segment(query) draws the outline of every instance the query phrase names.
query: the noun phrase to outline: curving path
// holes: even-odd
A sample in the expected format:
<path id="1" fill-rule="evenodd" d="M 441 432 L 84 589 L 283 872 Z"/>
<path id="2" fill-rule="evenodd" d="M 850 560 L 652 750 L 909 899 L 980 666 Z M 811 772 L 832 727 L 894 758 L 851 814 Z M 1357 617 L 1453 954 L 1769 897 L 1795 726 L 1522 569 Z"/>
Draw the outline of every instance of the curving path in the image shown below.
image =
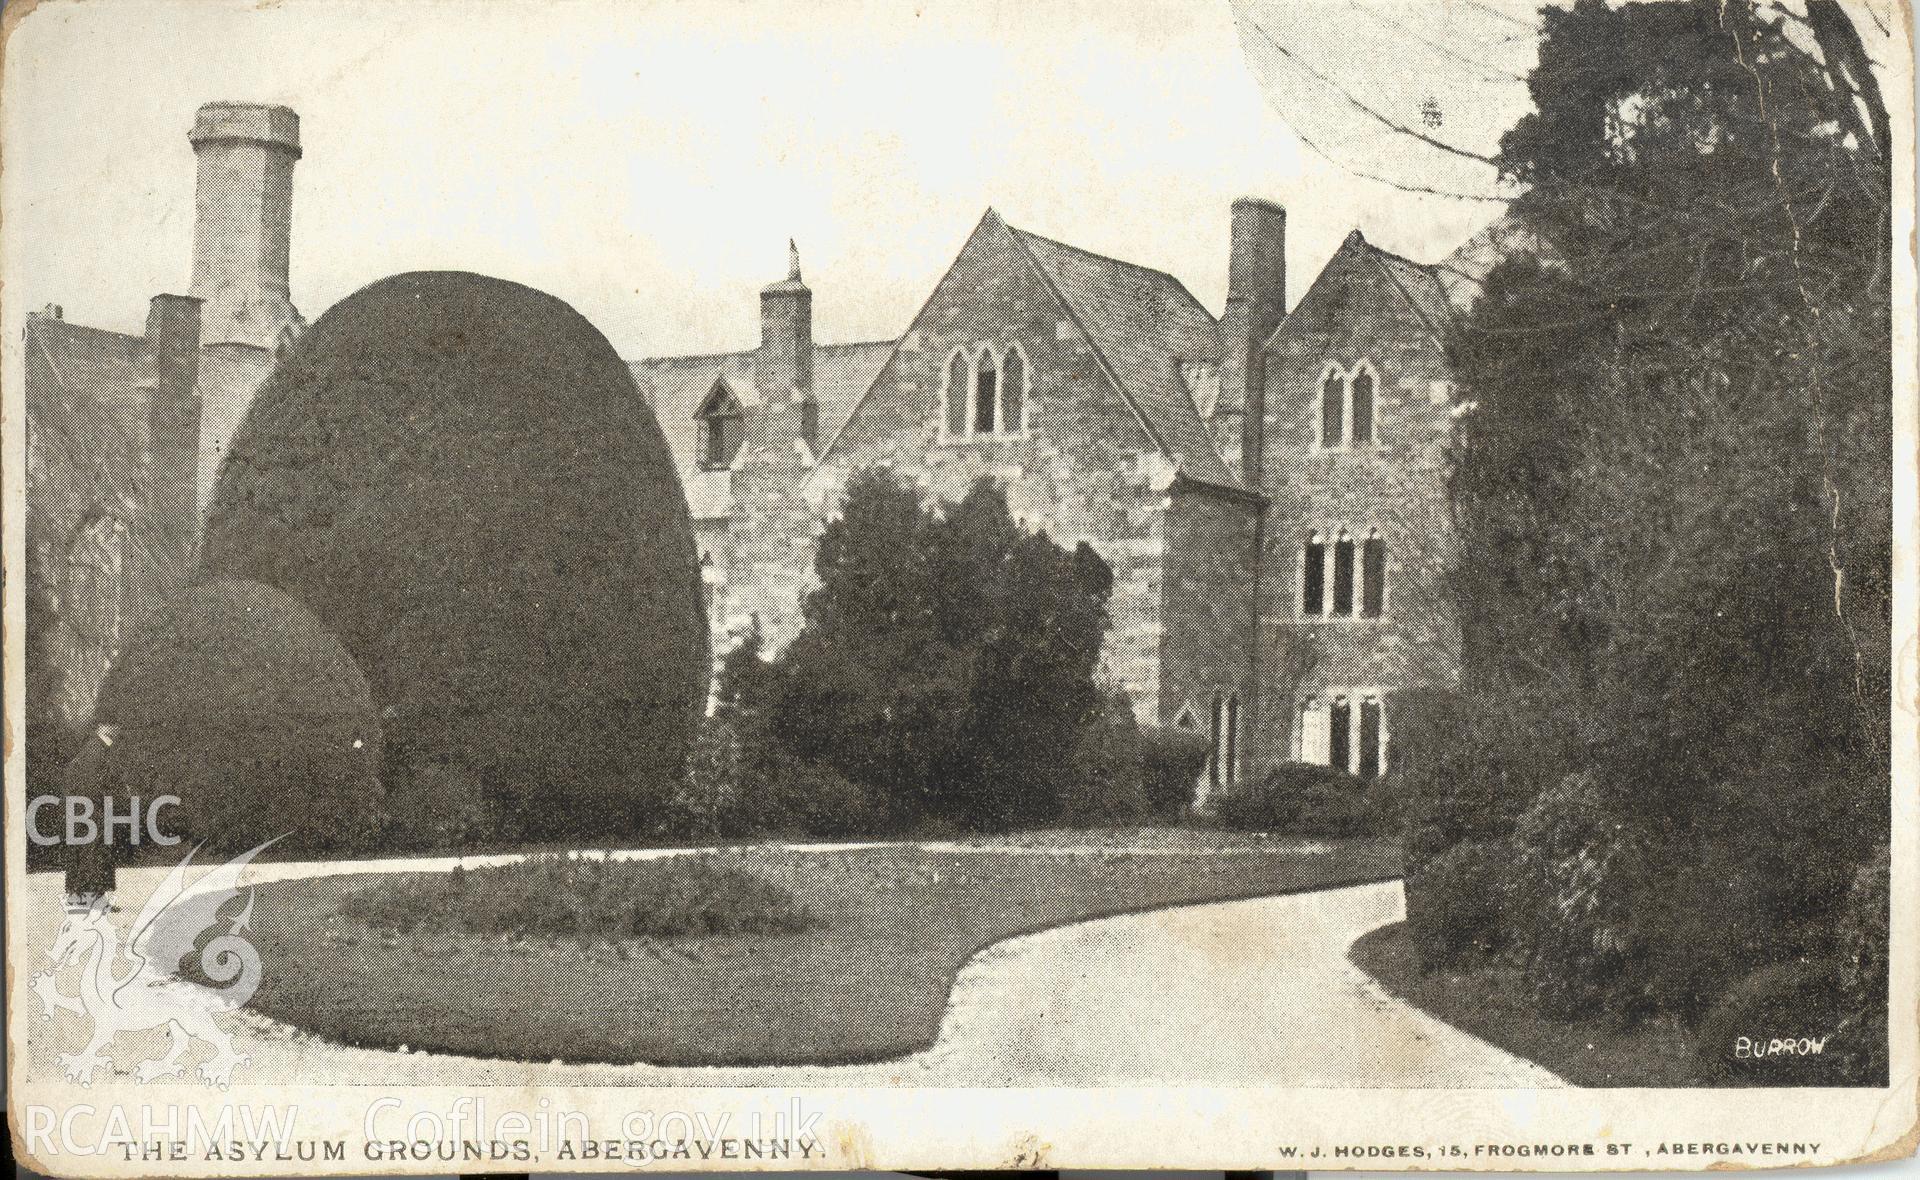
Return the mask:
<path id="1" fill-rule="evenodd" d="M 234 1018 L 236 1049 L 251 1056 L 238 1081 L 263 1083 L 815 1086 L 1165 1085 L 1183 1083 L 1238 1086 L 1492 1088 L 1562 1086 L 1563 1080 L 1391 997 L 1348 961 L 1347 949 L 1361 934 L 1404 916 L 1398 882 L 1287 896 L 1192 906 L 1085 922 L 997 943 L 962 968 L 935 1046 L 905 1059 L 855 1066 L 736 1068 L 548 1065 L 357 1049 L 323 1042 L 247 1011 Z M 29 913 L 58 915 L 57 876 L 35 875 Z M 317 875 L 335 865 L 258 865 L 255 880 Z M 381 862 L 376 871 L 417 871 L 452 867 L 446 860 Z M 43 1062 L 58 1048 L 37 1037 L 32 1056 Z M 149 884 L 131 873 L 123 885 L 138 896 Z M 27 933 L 29 947 L 46 943 L 38 930 Z"/>

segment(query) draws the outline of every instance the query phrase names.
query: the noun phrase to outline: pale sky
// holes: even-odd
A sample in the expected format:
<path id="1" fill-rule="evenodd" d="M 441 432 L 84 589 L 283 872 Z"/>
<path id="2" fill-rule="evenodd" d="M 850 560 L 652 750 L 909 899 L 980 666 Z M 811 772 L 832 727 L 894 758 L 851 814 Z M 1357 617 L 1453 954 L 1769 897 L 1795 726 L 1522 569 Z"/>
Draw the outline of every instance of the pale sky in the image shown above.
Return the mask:
<path id="1" fill-rule="evenodd" d="M 1277 106 L 1309 137 L 1402 179 L 1456 183 L 1457 173 L 1342 117 L 1342 106 L 1241 32 L 1225 0 L 765 4 L 580 0 L 280 0 L 257 7 L 220 0 L 43 0 L 7 44 L 2 98 L 6 331 L 28 310 L 57 301 L 73 321 L 138 332 L 150 294 L 187 289 L 194 161 L 186 136 L 198 104 L 221 99 L 286 103 L 301 113 L 305 156 L 296 168 L 292 295 L 309 321 L 351 291 L 390 273 L 435 267 L 478 271 L 540 287 L 574 304 L 627 356 L 748 348 L 757 340 L 757 288 L 785 275 L 787 238 L 799 241 L 821 342 L 894 337 L 903 330 L 984 210 L 993 205 L 1014 225 L 1175 273 L 1216 314 L 1224 297 L 1230 200 L 1251 193 L 1289 208 L 1289 295 L 1296 299 L 1348 230 L 1423 261 L 1437 260 L 1499 212 L 1497 206 L 1407 194 L 1357 177 L 1304 146 Z M 1485 6 L 1388 0 L 1240 0 L 1240 11 L 1403 118 L 1421 120 L 1430 96 L 1445 132 L 1483 151 L 1523 107 L 1524 90 L 1498 78 L 1531 65 L 1531 36 Z M 1429 39 L 1501 68 L 1477 90 L 1476 67 L 1424 46 Z M 1529 18 L 1531 4 L 1500 0 L 1498 9 Z"/>

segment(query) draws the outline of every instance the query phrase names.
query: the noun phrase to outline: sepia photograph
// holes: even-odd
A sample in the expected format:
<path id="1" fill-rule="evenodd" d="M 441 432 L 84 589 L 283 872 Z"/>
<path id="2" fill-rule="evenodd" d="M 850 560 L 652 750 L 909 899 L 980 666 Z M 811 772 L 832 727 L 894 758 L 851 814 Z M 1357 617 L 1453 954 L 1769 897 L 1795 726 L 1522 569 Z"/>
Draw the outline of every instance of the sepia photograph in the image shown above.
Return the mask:
<path id="1" fill-rule="evenodd" d="M 5 560 L 7 1111 L 15 1157 L 44 1174 L 88 1177 L 842 1169 L 1197 1168 L 1632 1171 L 1827 1165 L 1912 1155 L 1920 1132 L 1920 992 L 1914 960 L 1916 363 L 1912 13 L 1894 0 L 939 0 L 915 7 L 868 0 L 15 0 L 0 11 L 0 311 Z"/>

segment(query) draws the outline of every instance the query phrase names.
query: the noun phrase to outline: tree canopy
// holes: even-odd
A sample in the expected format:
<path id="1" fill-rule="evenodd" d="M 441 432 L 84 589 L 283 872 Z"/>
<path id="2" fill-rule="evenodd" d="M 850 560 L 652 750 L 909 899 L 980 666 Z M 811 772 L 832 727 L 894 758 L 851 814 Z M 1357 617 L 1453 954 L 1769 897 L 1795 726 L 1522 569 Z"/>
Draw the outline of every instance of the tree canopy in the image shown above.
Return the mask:
<path id="1" fill-rule="evenodd" d="M 1058 814 L 1079 735 L 1104 704 L 1094 681 L 1113 578 L 1105 562 L 1084 543 L 1070 551 L 1015 524 L 1001 488 L 983 479 L 961 500 L 933 508 L 883 470 L 868 470 L 853 477 L 841 512 L 820 538 L 815 565 L 820 583 L 804 603 L 805 627 L 777 663 L 767 720 L 775 736 L 793 754 L 885 792 L 902 819 L 931 818 L 975 829 L 1000 829 L 1049 820 Z"/>
<path id="2" fill-rule="evenodd" d="M 1544 1004 L 1560 1016 L 1665 1013 L 1722 1028 L 1785 995 L 1755 971 L 1788 959 L 1836 974 L 1835 920 L 1890 827 L 1891 361 L 1886 110 L 1838 6 L 1811 0 L 1801 13 L 1743 3 L 1576 3 L 1544 10 L 1538 65 L 1528 81 L 1535 108 L 1503 137 L 1497 165 L 1523 191 L 1509 211 L 1539 248 L 1497 265 L 1452 342 L 1461 402 L 1449 483 L 1458 528 L 1463 710 L 1416 792 L 1408 890 L 1416 927 L 1492 898 Z"/>

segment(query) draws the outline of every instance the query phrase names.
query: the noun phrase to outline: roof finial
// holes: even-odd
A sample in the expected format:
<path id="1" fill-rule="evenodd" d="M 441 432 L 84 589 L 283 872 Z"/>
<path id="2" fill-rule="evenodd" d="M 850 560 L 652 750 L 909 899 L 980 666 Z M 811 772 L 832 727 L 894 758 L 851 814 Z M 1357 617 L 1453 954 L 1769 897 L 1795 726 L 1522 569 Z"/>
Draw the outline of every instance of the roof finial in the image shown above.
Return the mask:
<path id="1" fill-rule="evenodd" d="M 789 238 L 789 266 L 788 281 L 801 281 L 801 271 L 799 254 L 794 240 Z"/>

